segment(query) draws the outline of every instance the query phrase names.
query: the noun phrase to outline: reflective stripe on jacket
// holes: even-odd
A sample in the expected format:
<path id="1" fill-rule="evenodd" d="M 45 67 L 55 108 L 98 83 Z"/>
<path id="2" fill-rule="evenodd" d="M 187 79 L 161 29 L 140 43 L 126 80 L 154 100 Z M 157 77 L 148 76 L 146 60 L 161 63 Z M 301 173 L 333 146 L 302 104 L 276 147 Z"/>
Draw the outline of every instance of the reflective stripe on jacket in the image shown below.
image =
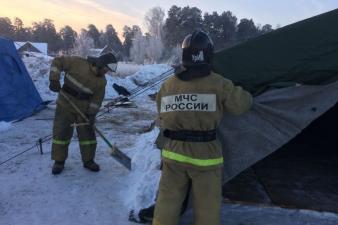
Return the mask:
<path id="1" fill-rule="evenodd" d="M 89 99 L 84 100 L 78 99 L 64 92 L 80 109 L 83 113 L 88 114 L 96 114 L 101 106 L 104 96 L 105 92 L 106 80 L 104 76 L 97 76 L 97 68 L 93 66 L 85 59 L 79 57 L 73 56 L 63 56 L 54 58 L 51 66 L 49 80 L 53 80 L 60 81 L 61 72 L 65 72 L 64 84 L 68 87 L 77 92 L 92 95 Z M 69 107 L 68 102 L 59 95 L 57 103 L 63 105 L 65 105 L 68 109 L 73 107 Z"/>
<path id="2" fill-rule="evenodd" d="M 207 131 L 217 129 L 225 112 L 236 115 L 239 115 L 249 110 L 252 104 L 252 98 L 249 93 L 238 86 L 234 86 L 232 82 L 213 72 L 208 76 L 188 81 L 182 81 L 174 75 L 163 84 L 157 96 L 157 107 L 159 114 L 161 128 L 176 131 L 184 130 L 191 131 Z M 209 169 L 223 165 L 223 159 L 221 145 L 217 139 L 209 142 L 187 142 L 170 139 L 165 142 L 162 154 L 162 159 L 168 162 L 174 162 L 200 168 Z"/>

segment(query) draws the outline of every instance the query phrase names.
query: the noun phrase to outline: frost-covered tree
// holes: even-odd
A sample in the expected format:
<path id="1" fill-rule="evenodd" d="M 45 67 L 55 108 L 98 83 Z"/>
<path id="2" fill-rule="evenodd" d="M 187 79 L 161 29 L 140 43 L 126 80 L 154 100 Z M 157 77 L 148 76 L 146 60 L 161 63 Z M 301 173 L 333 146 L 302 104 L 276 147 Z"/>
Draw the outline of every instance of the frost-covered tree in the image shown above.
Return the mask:
<path id="1" fill-rule="evenodd" d="M 61 28 L 59 33 L 60 33 L 63 43 L 63 49 L 67 51 L 73 48 L 74 46 L 75 40 L 77 36 L 77 34 L 70 26 L 66 25 L 65 27 Z"/>
<path id="2" fill-rule="evenodd" d="M 130 50 L 132 46 L 133 39 L 134 39 L 136 34 L 140 32 L 141 32 L 141 28 L 139 26 L 135 25 L 131 26 L 133 27 L 125 26 L 124 25 L 123 31 L 123 35 L 124 39 L 123 46 L 124 54 L 128 59 L 130 56 Z"/>
<path id="3" fill-rule="evenodd" d="M 150 36 L 146 38 L 146 47 L 145 45 L 146 58 L 147 62 L 152 64 L 157 63 L 161 60 L 163 54 L 164 46 L 162 40 L 159 38 L 158 38 Z"/>
<path id="4" fill-rule="evenodd" d="M 165 14 L 164 10 L 160 7 L 153 7 L 155 8 L 151 8 L 146 14 L 144 20 L 148 30 L 149 34 L 153 37 L 161 39 L 162 37 L 163 28 L 164 22 L 164 18 Z"/>
<path id="5" fill-rule="evenodd" d="M 132 41 L 132 45 L 130 49 L 130 57 L 132 61 L 138 64 L 148 63 L 152 64 L 154 63 L 158 63 L 162 57 L 163 49 L 163 45 L 160 39 L 150 36 L 149 34 L 145 36 L 140 32 L 139 32 L 135 34 L 135 36 Z"/>
<path id="6" fill-rule="evenodd" d="M 124 37 L 126 42 L 128 36 L 131 41 L 131 45 L 129 53 L 130 59 L 134 62 L 139 64 L 148 63 L 155 63 L 159 62 L 162 57 L 163 49 L 162 34 L 162 30 L 164 22 L 164 18 L 165 14 L 163 10 L 159 7 L 156 7 L 149 10 L 144 17 L 144 21 L 147 27 L 149 32 L 145 35 L 142 34 L 141 30 L 132 30 L 126 26 L 125 31 L 128 31 L 123 34 L 128 34 Z"/>
<path id="7" fill-rule="evenodd" d="M 144 37 L 141 31 L 134 33 L 134 37 L 132 40 L 132 44 L 130 50 L 130 59 L 134 62 L 138 64 L 142 64 L 145 62 L 146 56 L 146 52 L 147 40 L 145 36 Z"/>
<path id="8" fill-rule="evenodd" d="M 159 7 L 154 7 L 147 12 L 144 19 L 146 25 L 148 29 L 149 34 L 146 39 L 146 50 L 145 48 L 146 56 L 146 60 L 150 63 L 155 63 L 159 62 L 162 57 L 164 47 L 162 39 L 164 20 L 165 13 L 163 9 Z"/>
<path id="9" fill-rule="evenodd" d="M 83 29 L 82 28 L 80 35 L 77 36 L 75 40 L 75 46 L 73 50 L 73 54 L 79 56 L 86 58 L 89 54 L 90 56 L 90 49 L 94 48 L 94 40 L 90 37 L 89 36 L 87 31 Z"/>
<path id="10" fill-rule="evenodd" d="M 181 63 L 182 55 L 182 50 L 181 45 L 175 45 L 177 46 L 173 47 L 169 53 L 170 53 L 170 57 L 169 55 L 168 58 L 167 63 L 173 65 L 177 65 Z"/>

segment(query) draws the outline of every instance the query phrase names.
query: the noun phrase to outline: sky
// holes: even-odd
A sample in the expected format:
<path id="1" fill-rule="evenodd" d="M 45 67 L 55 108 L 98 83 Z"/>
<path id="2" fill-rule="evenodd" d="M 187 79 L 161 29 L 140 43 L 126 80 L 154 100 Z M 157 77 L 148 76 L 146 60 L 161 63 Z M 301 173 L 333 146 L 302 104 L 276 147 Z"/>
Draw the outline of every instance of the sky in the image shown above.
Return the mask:
<path id="1" fill-rule="evenodd" d="M 338 0 L 206 0 L 124 0 L 40 0 L 0 0 L 0 17 L 8 17 L 11 19 L 18 17 L 22 19 L 25 26 L 30 26 L 33 21 L 41 21 L 45 18 L 52 19 L 58 29 L 65 25 L 69 25 L 78 31 L 82 28 L 86 28 L 90 24 L 94 24 L 100 29 L 104 29 L 107 24 L 112 24 L 121 36 L 123 25 L 138 25 L 145 29 L 143 19 L 146 12 L 153 7 L 160 6 L 166 13 L 172 5 L 198 7 L 203 13 L 216 11 L 220 13 L 224 11 L 231 11 L 239 20 L 243 18 L 253 19 L 256 24 L 270 24 L 274 27 L 279 26 L 284 26 L 303 19 L 307 18 L 338 8 Z"/>

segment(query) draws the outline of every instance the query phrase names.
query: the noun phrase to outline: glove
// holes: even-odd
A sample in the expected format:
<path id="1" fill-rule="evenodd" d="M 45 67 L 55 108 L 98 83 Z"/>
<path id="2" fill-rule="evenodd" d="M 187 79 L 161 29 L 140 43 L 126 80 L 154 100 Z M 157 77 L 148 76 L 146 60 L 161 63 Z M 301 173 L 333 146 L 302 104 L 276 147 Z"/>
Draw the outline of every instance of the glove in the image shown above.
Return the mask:
<path id="1" fill-rule="evenodd" d="M 49 89 L 54 92 L 59 92 L 61 89 L 61 85 L 59 81 L 54 80 L 50 80 Z"/>

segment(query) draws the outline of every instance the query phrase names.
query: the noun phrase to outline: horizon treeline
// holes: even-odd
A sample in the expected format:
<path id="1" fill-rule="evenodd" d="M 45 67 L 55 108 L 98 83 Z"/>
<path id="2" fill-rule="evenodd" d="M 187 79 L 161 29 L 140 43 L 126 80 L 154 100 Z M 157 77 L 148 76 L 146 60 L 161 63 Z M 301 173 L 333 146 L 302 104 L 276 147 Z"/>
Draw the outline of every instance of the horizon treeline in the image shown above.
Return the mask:
<path id="1" fill-rule="evenodd" d="M 114 27 L 113 23 L 107 24 L 104 30 L 99 30 L 95 24 L 90 24 L 78 33 L 69 25 L 65 25 L 57 32 L 53 20 L 47 19 L 37 22 L 33 22 L 31 26 L 25 26 L 24 22 L 18 16 L 12 20 L 7 17 L 0 17 L 0 36 L 17 41 L 43 42 L 48 43 L 48 51 L 51 53 L 63 52 L 68 54 L 75 46 L 77 38 L 84 35 L 92 39 L 94 48 L 102 48 L 108 45 L 123 58 L 129 60 L 135 50 L 136 40 L 144 39 L 149 41 L 152 38 L 160 39 L 160 45 L 157 40 L 155 48 L 173 49 L 180 45 L 185 36 L 196 29 L 202 29 L 208 33 L 214 42 L 216 50 L 229 47 L 241 42 L 268 32 L 274 30 L 270 24 L 260 25 L 256 25 L 252 19 L 243 18 L 239 22 L 235 15 L 229 11 L 225 11 L 221 13 L 214 12 L 210 13 L 207 12 L 203 14 L 199 8 L 190 6 L 180 7 L 173 5 L 166 14 L 160 7 L 151 8 L 146 14 L 144 19 L 148 30 L 147 32 L 142 31 L 138 25 L 124 26 L 122 33 L 123 40 L 120 39 L 118 34 Z"/>

